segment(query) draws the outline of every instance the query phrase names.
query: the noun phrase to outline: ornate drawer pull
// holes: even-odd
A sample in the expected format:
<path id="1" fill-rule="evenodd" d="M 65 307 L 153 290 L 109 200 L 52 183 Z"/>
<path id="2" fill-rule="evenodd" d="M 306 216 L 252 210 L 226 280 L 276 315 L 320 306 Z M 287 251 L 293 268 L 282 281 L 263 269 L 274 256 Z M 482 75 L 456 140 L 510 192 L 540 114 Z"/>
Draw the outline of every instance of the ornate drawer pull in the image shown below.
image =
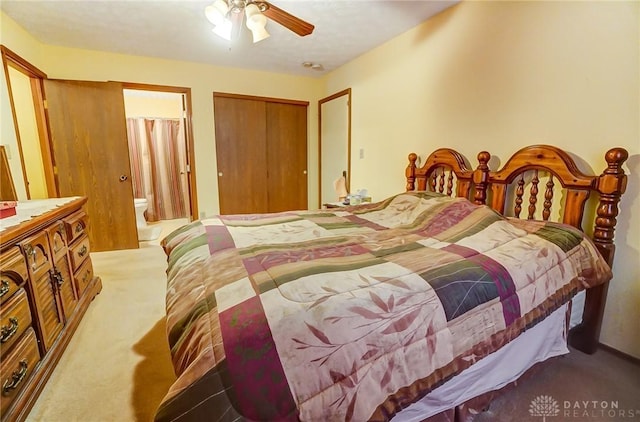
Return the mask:
<path id="1" fill-rule="evenodd" d="M 86 245 L 83 245 L 79 252 L 78 251 L 78 256 L 82 257 L 83 256 L 88 252 L 88 247 L 87 249 Z"/>
<path id="2" fill-rule="evenodd" d="M 0 285 L 0 297 L 4 296 L 10 289 L 9 283 L 5 280 L 1 280 Z"/>
<path id="3" fill-rule="evenodd" d="M 83 230 L 83 225 L 80 223 L 78 223 L 75 228 L 75 233 L 81 233 Z"/>
<path id="4" fill-rule="evenodd" d="M 10 317 L 9 321 L 11 325 L 7 326 L 2 326 L 0 333 L 0 343 L 4 343 L 8 341 L 17 331 L 19 327 L 19 323 L 17 317 Z"/>
<path id="5" fill-rule="evenodd" d="M 36 248 L 32 248 L 34 247 L 28 243 L 26 246 L 25 244 L 25 252 L 27 256 L 27 261 L 31 256 L 32 261 L 31 267 L 34 272 L 37 268 L 37 252 Z"/>
<path id="6" fill-rule="evenodd" d="M 50 273 L 51 280 L 58 286 L 62 286 L 63 282 L 64 284 L 64 279 L 62 275 L 58 270 L 54 268 Z"/>
<path id="7" fill-rule="evenodd" d="M 2 395 L 6 396 L 10 394 L 12 390 L 16 389 L 25 377 L 27 373 L 28 369 L 28 363 L 26 359 L 23 359 L 20 363 L 20 368 L 12 373 L 11 379 L 6 379 L 3 385 L 2 391 Z"/>

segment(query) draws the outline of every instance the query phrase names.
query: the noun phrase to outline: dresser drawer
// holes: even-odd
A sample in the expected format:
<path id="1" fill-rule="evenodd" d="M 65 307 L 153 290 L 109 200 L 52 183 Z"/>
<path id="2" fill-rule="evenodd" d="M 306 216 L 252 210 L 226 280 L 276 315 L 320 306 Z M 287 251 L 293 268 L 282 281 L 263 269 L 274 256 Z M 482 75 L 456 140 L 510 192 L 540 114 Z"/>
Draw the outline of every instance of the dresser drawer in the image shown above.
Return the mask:
<path id="1" fill-rule="evenodd" d="M 54 262 L 66 255 L 67 249 L 67 233 L 65 227 L 64 221 L 58 221 L 46 229 L 49 238 L 49 242 L 54 259 L 53 260 Z"/>
<path id="2" fill-rule="evenodd" d="M 66 256 L 56 262 L 55 267 L 56 274 L 55 279 L 63 308 L 63 312 L 65 316 L 65 320 L 68 320 L 73 314 L 78 303 L 76 289 L 74 285 L 73 277 Z"/>
<path id="3" fill-rule="evenodd" d="M 40 356 L 37 345 L 35 333 L 30 327 L 23 335 L 13 349 L 0 363 L 0 381 L 2 385 L 0 393 L 0 414 L 4 414 L 16 397 L 18 397 L 21 390 L 25 385 L 34 369 L 40 360 Z"/>
<path id="4" fill-rule="evenodd" d="M 81 265 L 89 256 L 89 251 L 90 245 L 88 236 L 83 236 L 82 238 L 78 239 L 76 243 L 72 246 L 70 250 L 70 254 L 71 262 L 73 270 L 77 270 Z"/>
<path id="5" fill-rule="evenodd" d="M 78 297 L 82 297 L 81 296 L 88 285 L 93 278 L 93 271 L 92 264 L 91 260 L 87 260 L 75 274 L 74 277 L 75 284 Z"/>
<path id="6" fill-rule="evenodd" d="M 21 288 L 10 300 L 1 305 L 0 310 L 0 354 L 4 356 L 10 349 L 13 344 L 19 339 L 21 335 L 31 324 L 32 319 L 27 296 L 25 290 Z"/>
<path id="7" fill-rule="evenodd" d="M 63 329 L 64 319 L 62 308 L 56 288 L 54 288 L 52 277 L 48 273 L 37 279 L 32 279 L 29 283 L 31 287 L 30 293 L 35 304 L 34 318 L 38 323 L 36 326 L 41 342 L 40 346 L 43 353 L 47 351 L 55 341 Z"/>
<path id="8" fill-rule="evenodd" d="M 27 265 L 27 267 L 32 278 L 37 278 L 50 271 L 53 264 L 51 259 L 47 233 L 43 231 L 35 235 L 28 238 L 20 243 Z"/>
<path id="9" fill-rule="evenodd" d="M 19 247 L 13 247 L 0 255 L 0 304 L 6 301 L 24 284 L 28 277 L 28 272 L 25 260 Z"/>
<path id="10" fill-rule="evenodd" d="M 88 219 L 86 213 L 81 210 L 72 214 L 64 219 L 67 235 L 67 240 L 68 244 L 72 243 L 78 238 L 87 232 Z"/>

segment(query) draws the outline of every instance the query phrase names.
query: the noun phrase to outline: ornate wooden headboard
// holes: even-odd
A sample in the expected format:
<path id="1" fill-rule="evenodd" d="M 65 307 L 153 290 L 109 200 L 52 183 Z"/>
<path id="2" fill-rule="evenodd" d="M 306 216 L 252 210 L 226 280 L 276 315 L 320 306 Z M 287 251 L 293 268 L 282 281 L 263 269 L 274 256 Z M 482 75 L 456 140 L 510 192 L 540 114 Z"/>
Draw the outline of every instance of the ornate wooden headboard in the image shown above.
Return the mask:
<path id="1" fill-rule="evenodd" d="M 419 169 L 416 164 L 418 157 L 415 153 L 409 154 L 409 165 L 405 171 L 407 180 L 406 191 L 415 191 L 417 182 L 417 190 L 423 191 L 428 190 L 445 194 L 445 183 L 446 185 L 446 195 L 451 196 L 464 197 L 469 198 L 473 180 L 473 171 L 468 168 L 465 158 L 457 152 L 448 148 L 441 148 L 430 154 Z M 454 181 L 456 186 L 454 193 Z"/>
<path id="2" fill-rule="evenodd" d="M 492 172 L 488 166 L 491 155 L 484 150 L 477 155 L 478 163 L 476 170 L 470 171 L 463 156 L 452 149 L 439 149 L 429 156 L 420 168 L 416 168 L 417 154 L 409 154 L 409 164 L 406 170 L 407 190 L 418 190 L 429 190 L 444 193 L 444 183 L 447 178 L 447 195 L 453 196 L 453 176 L 457 178 L 455 196 L 465 197 L 480 205 L 485 204 L 504 215 L 520 218 L 549 220 L 553 210 L 560 211 L 560 221 L 582 230 L 585 216 L 596 216 L 591 223 L 593 228 L 593 240 L 598 250 L 608 264 L 612 265 L 615 251 L 614 236 L 619 202 L 626 188 L 627 177 L 621 167 L 628 157 L 628 152 L 622 148 L 612 148 L 605 153 L 607 168 L 599 175 L 587 175 L 581 172 L 569 154 L 559 148 L 547 145 L 536 145 L 523 148 L 510 157 L 501 169 Z M 571 330 L 570 339 L 572 346 L 591 354 L 597 348 L 608 283 L 587 290 L 582 323 Z M 592 192 L 599 196 L 595 213 L 585 213 L 585 207 Z M 554 203 L 555 199 L 565 200 L 559 205 Z"/>

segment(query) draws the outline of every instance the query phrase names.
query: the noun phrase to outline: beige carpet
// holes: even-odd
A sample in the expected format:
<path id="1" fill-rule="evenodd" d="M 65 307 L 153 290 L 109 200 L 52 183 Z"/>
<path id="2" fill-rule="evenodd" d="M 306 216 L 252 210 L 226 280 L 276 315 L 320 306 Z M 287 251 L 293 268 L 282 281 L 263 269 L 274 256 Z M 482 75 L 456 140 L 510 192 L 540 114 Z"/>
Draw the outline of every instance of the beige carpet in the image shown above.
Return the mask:
<path id="1" fill-rule="evenodd" d="M 132 250 L 91 253 L 95 274 L 102 276 L 103 290 L 91 304 L 53 374 L 28 417 L 27 421 L 60 422 L 103 422 L 150 421 L 174 378 L 166 339 L 164 317 L 165 313 L 166 257 L 158 242 L 141 242 L 141 249 Z M 173 220 L 164 224 L 162 237 L 173 228 L 182 224 L 183 220 Z"/>

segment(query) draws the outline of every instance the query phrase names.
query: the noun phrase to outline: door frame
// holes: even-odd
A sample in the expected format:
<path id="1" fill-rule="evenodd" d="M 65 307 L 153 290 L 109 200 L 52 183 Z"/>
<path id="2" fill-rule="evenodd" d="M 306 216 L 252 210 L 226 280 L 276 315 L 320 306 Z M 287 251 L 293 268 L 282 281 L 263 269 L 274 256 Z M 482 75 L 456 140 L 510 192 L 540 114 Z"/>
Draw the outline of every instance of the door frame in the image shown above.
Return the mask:
<path id="1" fill-rule="evenodd" d="M 0 49 L 3 65 L 15 132 L 19 153 L 23 177 L 27 198 L 30 199 L 30 195 L 27 180 L 27 174 L 18 123 L 18 117 L 15 108 L 14 99 L 9 72 L 10 67 L 26 75 L 31 80 L 31 90 L 38 133 L 43 167 L 48 195 L 48 197 L 58 197 L 59 194 L 53 160 L 52 148 L 46 121 L 43 80 L 48 78 L 46 74 L 36 67 L 5 46 L 0 44 Z"/>
<path id="2" fill-rule="evenodd" d="M 191 88 L 163 85 L 123 82 L 121 82 L 124 89 L 163 92 L 182 94 L 184 95 L 183 105 L 185 113 L 183 117 L 185 124 L 185 138 L 187 154 L 187 171 L 188 191 L 190 206 L 190 216 L 191 220 L 196 220 L 199 218 L 198 213 L 198 208 L 196 182 L 196 176 L 194 142 L 192 126 L 192 111 Z"/>
<path id="3" fill-rule="evenodd" d="M 350 87 L 326 97 L 318 100 L 318 204 L 322 207 L 322 105 L 327 102 L 334 100 L 343 96 L 347 95 L 347 103 L 348 107 L 347 116 L 347 169 L 346 186 L 347 192 L 350 192 L 351 168 L 351 127 L 352 129 L 351 117 L 352 91 Z"/>

